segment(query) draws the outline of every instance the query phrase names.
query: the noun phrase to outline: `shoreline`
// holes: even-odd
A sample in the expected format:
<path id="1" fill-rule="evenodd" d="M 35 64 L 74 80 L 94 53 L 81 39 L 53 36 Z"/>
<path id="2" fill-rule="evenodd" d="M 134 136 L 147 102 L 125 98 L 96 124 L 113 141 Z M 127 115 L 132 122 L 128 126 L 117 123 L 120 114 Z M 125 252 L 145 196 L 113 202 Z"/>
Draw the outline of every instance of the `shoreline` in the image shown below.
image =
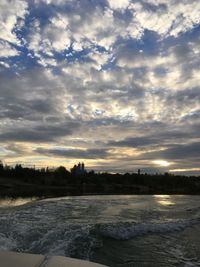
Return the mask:
<path id="1" fill-rule="evenodd" d="M 138 182 L 131 181 L 124 183 L 123 181 L 119 184 L 119 180 L 115 182 L 110 182 L 105 179 L 100 183 L 95 179 L 85 182 L 80 180 L 78 183 L 60 184 L 41 184 L 36 180 L 29 182 L 23 181 L 18 178 L 11 177 L 0 177 L 0 198 L 11 197 L 15 198 L 18 197 L 52 197 L 73 196 L 96 195 L 150 195 L 154 194 L 181 195 L 200 195 L 200 186 L 196 184 L 191 184 L 187 183 L 183 184 L 176 184 L 173 179 L 175 177 L 167 177 L 168 181 L 170 180 L 170 184 L 158 183 L 153 182 L 158 178 L 155 176 L 147 177 L 141 175 L 141 182 L 138 178 Z M 147 178 L 144 183 L 143 178 Z"/>
<path id="2" fill-rule="evenodd" d="M 121 188 L 120 192 L 118 189 L 117 191 L 113 189 L 108 192 L 102 191 L 103 192 L 95 191 L 83 191 L 81 187 L 78 188 L 74 187 L 46 187 L 34 186 L 34 187 L 30 185 L 28 186 L 21 186 L 20 189 L 15 187 L 10 187 L 5 190 L 5 188 L 2 188 L 1 184 L 0 186 L 0 198 L 10 198 L 27 197 L 50 198 L 56 197 L 73 196 L 80 196 L 111 195 L 200 195 L 200 193 L 198 192 L 191 192 L 184 190 L 149 190 L 144 191 L 142 189 L 140 193 L 138 190 L 123 190 L 123 188 Z"/>

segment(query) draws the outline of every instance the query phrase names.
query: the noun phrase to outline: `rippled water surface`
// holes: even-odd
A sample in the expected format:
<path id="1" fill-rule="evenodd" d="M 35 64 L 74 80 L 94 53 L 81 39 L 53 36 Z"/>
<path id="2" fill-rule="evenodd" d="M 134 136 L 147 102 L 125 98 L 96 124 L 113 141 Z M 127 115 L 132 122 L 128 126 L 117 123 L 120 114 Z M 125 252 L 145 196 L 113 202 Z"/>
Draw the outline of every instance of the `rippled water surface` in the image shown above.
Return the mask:
<path id="1" fill-rule="evenodd" d="M 46 254 L 49 255 L 61 255 L 90 260 L 112 266 L 161 266 L 178 266 L 183 267 L 200 266 L 200 196 L 185 196 L 151 195 L 146 196 L 88 196 L 38 200 L 34 199 L 0 200 L 0 250 L 7 250 Z"/>

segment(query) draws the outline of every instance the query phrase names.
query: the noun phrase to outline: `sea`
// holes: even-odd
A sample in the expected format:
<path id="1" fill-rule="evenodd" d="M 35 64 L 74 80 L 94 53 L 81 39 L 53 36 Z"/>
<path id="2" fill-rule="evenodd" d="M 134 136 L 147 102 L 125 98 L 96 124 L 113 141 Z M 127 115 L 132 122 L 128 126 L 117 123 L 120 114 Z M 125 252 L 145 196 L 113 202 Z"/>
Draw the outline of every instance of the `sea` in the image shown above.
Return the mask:
<path id="1" fill-rule="evenodd" d="M 56 198 L 42 199 L 32 198 L 4 199 L 0 200 L 0 250 L 50 255 L 58 255 L 65 256 L 92 261 L 114 267 L 152 267 L 195 267 L 200 266 L 200 196 L 176 195 L 95 195 L 90 196 L 75 196 Z"/>

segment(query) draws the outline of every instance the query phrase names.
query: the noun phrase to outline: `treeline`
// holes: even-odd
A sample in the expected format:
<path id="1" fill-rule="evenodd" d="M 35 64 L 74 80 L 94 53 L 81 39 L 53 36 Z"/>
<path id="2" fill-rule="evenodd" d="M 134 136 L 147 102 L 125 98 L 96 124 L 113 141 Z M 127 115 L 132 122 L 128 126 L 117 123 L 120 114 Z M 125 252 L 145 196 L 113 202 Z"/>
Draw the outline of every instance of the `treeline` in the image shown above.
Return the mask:
<path id="1" fill-rule="evenodd" d="M 13 179 L 26 183 L 42 185 L 65 185 L 69 183 L 70 183 L 71 178 L 71 174 L 66 168 L 61 166 L 53 170 L 49 169 L 48 167 L 39 169 L 24 167 L 20 164 L 18 164 L 14 167 L 7 166 L 3 166 L 3 164 L 0 164 L 0 177 L 12 178 Z"/>
<path id="2" fill-rule="evenodd" d="M 0 163 L 0 195 L 19 194 L 22 192 L 32 195 L 46 195 L 50 196 L 57 195 L 71 195 L 94 194 L 200 194 L 200 177 L 192 176 L 185 176 L 173 175 L 168 173 L 162 174 L 156 174 L 152 175 L 148 174 L 132 173 L 121 174 L 101 173 L 95 173 L 94 171 L 86 172 L 80 175 L 67 170 L 65 167 L 61 166 L 53 170 L 47 168 L 37 169 L 24 167 L 18 164 L 14 167 L 4 166 Z"/>

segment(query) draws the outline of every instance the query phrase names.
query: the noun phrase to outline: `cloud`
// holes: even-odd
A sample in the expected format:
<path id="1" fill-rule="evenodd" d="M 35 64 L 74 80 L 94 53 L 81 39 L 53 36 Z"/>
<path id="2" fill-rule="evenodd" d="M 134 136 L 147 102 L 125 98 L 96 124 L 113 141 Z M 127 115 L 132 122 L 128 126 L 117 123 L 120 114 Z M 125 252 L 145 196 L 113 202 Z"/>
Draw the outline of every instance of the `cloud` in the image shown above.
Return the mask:
<path id="1" fill-rule="evenodd" d="M 0 68 L 2 69 L 9 68 L 11 66 L 7 63 L 2 61 L 0 61 Z"/>
<path id="2" fill-rule="evenodd" d="M 0 16 L 0 29 L 1 33 L 0 48 L 0 141 L 5 146 L 25 143 L 29 148 L 28 152 L 24 149 L 24 156 L 30 157 L 30 151 L 35 151 L 37 143 L 43 143 L 43 153 L 47 159 L 56 154 L 70 155 L 76 158 L 85 157 L 89 164 L 104 164 L 107 169 L 116 165 L 131 168 L 133 161 L 139 166 L 146 165 L 153 168 L 151 162 L 165 156 L 170 159 L 168 153 L 173 153 L 182 160 L 179 146 L 198 143 L 199 131 L 200 90 L 198 85 L 200 81 L 199 16 L 200 6 L 197 1 L 151 0 L 138 1 L 126 0 L 121 1 L 93 0 L 59 1 L 49 0 L 19 1 L 1 1 Z M 136 158 L 145 153 L 149 154 L 147 159 Z M 94 163 L 99 157 L 103 163 Z M 176 160 L 177 168 L 182 164 Z M 192 168 L 192 160 L 187 167 Z"/>
<path id="3" fill-rule="evenodd" d="M 144 137 L 126 138 L 126 139 L 119 141 L 110 141 L 108 144 L 108 146 L 127 147 L 145 147 L 149 145 L 157 144 L 158 142 L 158 140 L 157 139 L 152 137 L 144 136 Z"/>
<path id="4" fill-rule="evenodd" d="M 22 26 L 26 15 L 28 14 L 28 5 L 27 1 L 20 0 L 22 1 L 13 0 L 9 1 L 5 0 L 1 0 L 0 7 L 0 25 L 1 39 L 8 42 L 13 44 L 20 45 L 20 41 L 16 34 L 14 30 L 16 26 L 16 24 L 19 28 L 21 24 Z"/>
<path id="5" fill-rule="evenodd" d="M 129 6 L 130 2 L 130 0 L 108 0 L 109 5 L 111 9 L 125 9 Z"/>
<path id="6" fill-rule="evenodd" d="M 70 37 L 70 33 L 68 29 L 68 21 L 67 17 L 59 15 L 57 17 L 53 17 L 49 19 L 49 23 L 42 27 L 39 20 L 35 19 L 35 20 L 32 24 L 32 25 L 29 37 L 29 49 L 34 51 L 35 55 L 41 57 L 41 53 L 51 56 L 53 56 L 54 51 L 55 52 L 61 52 L 68 48 L 69 48 L 71 42 Z M 51 63 L 52 61 L 54 59 L 51 59 Z"/>
<path id="7" fill-rule="evenodd" d="M 4 158 L 8 158 L 9 159 L 14 158 L 14 160 L 17 156 L 17 158 L 22 157 L 25 155 L 23 154 L 29 155 L 30 151 L 29 151 L 28 147 L 23 144 L 10 143 L 10 144 L 3 146 L 3 149 L 5 153 L 4 156 Z"/>
<path id="8" fill-rule="evenodd" d="M 79 149 L 67 149 L 59 148 L 61 149 L 56 148 L 48 149 L 43 148 L 39 148 L 34 151 L 40 154 L 48 155 L 52 156 L 53 155 L 57 157 L 71 158 L 86 159 L 92 159 L 107 158 L 109 155 L 107 149 L 85 149 L 87 150 Z"/>
<path id="9" fill-rule="evenodd" d="M 200 157 L 199 151 L 200 147 L 200 143 L 198 142 L 193 142 L 195 143 L 181 144 L 174 144 L 170 147 L 166 149 L 160 151 L 147 153 L 143 158 L 149 159 L 150 158 L 156 158 L 160 159 L 180 161 L 181 160 L 189 160 L 195 163 L 195 161 L 199 161 Z"/>
<path id="10" fill-rule="evenodd" d="M 68 136 L 66 135 L 71 135 L 73 131 L 70 129 L 63 131 L 63 129 L 59 127 L 60 128 L 52 129 L 50 126 L 48 129 L 42 128 L 44 129 L 38 128 L 31 130 L 19 129 L 16 131 L 9 132 L 3 133 L 0 136 L 0 141 L 10 141 L 29 142 L 50 142 L 54 140 L 59 137 Z"/>
<path id="11" fill-rule="evenodd" d="M 195 1 L 184 1 L 184 2 L 169 0 L 171 1 L 158 0 L 160 1 L 151 1 L 145 0 L 147 1 L 137 1 L 136 3 L 132 3 L 130 8 L 133 13 L 137 23 L 138 24 L 145 29 L 157 32 L 160 35 L 164 37 L 168 36 L 172 36 L 177 37 L 181 33 L 185 32 L 192 28 L 199 23 L 199 18 L 198 14 L 200 9 L 200 5 Z"/>
<path id="12" fill-rule="evenodd" d="M 79 126 L 79 124 L 74 122 L 67 122 L 63 123 L 58 123 L 53 125 L 51 124 L 41 124 L 35 125 L 37 126 L 27 124 L 27 126 L 24 122 L 24 126 L 19 126 L 14 128 L 12 127 L 9 128 L 0 133 L 0 141 L 3 142 L 9 141 L 26 142 L 51 142 L 56 141 L 58 137 L 59 138 L 65 137 L 73 134 L 73 133 Z"/>
<path id="13" fill-rule="evenodd" d="M 1 41 L 0 42 L 0 57 L 11 57 L 19 55 L 19 51 L 17 50 L 9 44 L 5 42 Z"/>

